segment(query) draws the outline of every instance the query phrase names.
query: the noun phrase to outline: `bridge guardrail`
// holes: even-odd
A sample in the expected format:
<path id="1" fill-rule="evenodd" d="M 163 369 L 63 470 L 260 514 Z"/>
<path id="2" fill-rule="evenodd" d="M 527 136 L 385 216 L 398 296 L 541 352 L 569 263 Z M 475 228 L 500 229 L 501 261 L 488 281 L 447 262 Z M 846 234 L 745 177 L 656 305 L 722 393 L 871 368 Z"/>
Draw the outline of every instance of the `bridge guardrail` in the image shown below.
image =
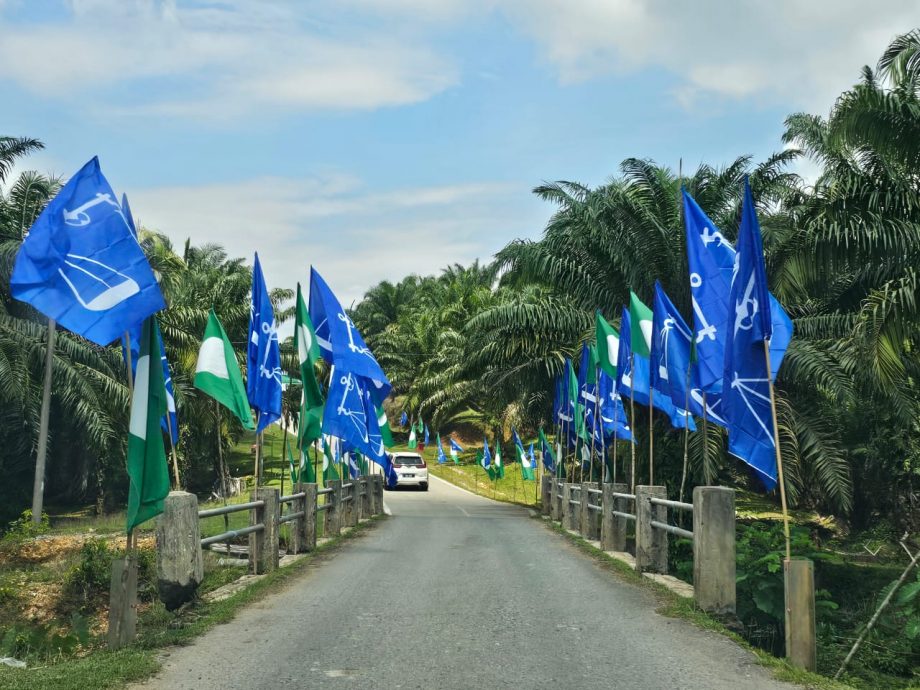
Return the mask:
<path id="1" fill-rule="evenodd" d="M 623 552 L 627 549 L 630 525 L 634 525 L 635 565 L 637 571 L 668 574 L 668 535 L 693 541 L 693 574 L 694 598 L 702 609 L 721 614 L 734 613 L 736 600 L 735 585 L 735 527 L 734 490 L 726 487 L 698 487 L 694 489 L 692 503 L 667 499 L 665 486 L 637 486 L 632 494 L 624 483 L 569 483 L 554 477 L 544 477 L 541 494 L 543 498 L 542 512 L 565 529 L 578 532 L 587 539 L 599 539 L 601 548 L 606 551 Z M 693 530 L 669 522 L 669 514 L 692 513 Z"/>

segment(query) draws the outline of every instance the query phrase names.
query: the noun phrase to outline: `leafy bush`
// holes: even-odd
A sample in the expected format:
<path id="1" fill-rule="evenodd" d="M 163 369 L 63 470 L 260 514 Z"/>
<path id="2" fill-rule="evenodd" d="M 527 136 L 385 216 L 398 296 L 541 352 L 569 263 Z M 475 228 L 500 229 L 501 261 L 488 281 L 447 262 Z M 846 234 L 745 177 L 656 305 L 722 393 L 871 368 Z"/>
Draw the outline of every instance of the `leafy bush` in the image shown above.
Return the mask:
<path id="1" fill-rule="evenodd" d="M 50 528 L 50 523 L 49 516 L 43 512 L 39 523 L 34 523 L 32 519 L 33 514 L 30 508 L 22 512 L 20 517 L 10 522 L 5 531 L 3 537 L 3 541 L 9 543 L 18 543 L 48 532 Z"/>
<path id="2" fill-rule="evenodd" d="M 69 631 L 65 632 L 56 632 L 49 624 L 28 626 L 18 625 L 8 628 L 0 638 L 0 655 L 16 658 L 21 660 L 31 658 L 45 661 L 73 654 L 80 645 L 86 645 L 90 639 L 87 619 L 77 613 L 73 613 L 70 619 Z"/>
<path id="3" fill-rule="evenodd" d="M 82 545 L 80 561 L 67 575 L 65 579 L 64 589 L 67 594 L 80 602 L 84 609 L 100 596 L 109 591 L 111 575 L 111 563 L 116 553 L 110 548 L 107 542 L 101 539 L 89 539 Z"/>
<path id="4" fill-rule="evenodd" d="M 785 541 L 782 524 L 757 522 L 749 525 L 738 525 L 737 545 L 737 613 L 745 628 L 745 636 L 749 642 L 778 655 L 782 655 L 784 642 L 785 604 L 783 561 L 785 557 Z M 790 536 L 792 556 L 807 557 L 817 561 L 825 557 L 822 553 L 816 553 L 807 529 L 792 526 Z M 830 593 L 825 590 L 816 590 L 815 595 L 816 614 L 820 618 L 822 613 L 836 609 L 837 605 L 831 599 Z"/>

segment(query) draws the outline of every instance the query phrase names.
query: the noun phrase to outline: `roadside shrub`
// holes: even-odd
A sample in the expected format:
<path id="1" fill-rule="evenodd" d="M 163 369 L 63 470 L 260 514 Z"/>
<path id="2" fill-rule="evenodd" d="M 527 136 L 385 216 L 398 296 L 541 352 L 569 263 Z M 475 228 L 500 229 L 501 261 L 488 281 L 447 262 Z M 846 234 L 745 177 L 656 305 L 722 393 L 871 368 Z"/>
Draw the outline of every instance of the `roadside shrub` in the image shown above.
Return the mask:
<path id="1" fill-rule="evenodd" d="M 43 512 L 39 523 L 33 523 L 31 509 L 26 509 L 21 513 L 20 517 L 8 523 L 7 527 L 4 531 L 2 541 L 5 543 L 13 543 L 17 544 L 40 535 L 48 532 L 50 528 L 50 520 L 48 514 Z"/>
<path id="2" fill-rule="evenodd" d="M 109 590 L 111 575 L 111 563 L 116 554 L 103 539 L 89 539 L 82 545 L 79 563 L 66 575 L 64 588 L 67 595 L 79 602 L 83 608 L 87 607 L 100 596 L 106 594 Z"/>
<path id="3" fill-rule="evenodd" d="M 0 656 L 7 656 L 22 660 L 27 659 L 49 661 L 72 655 L 79 646 L 88 644 L 90 637 L 87 619 L 77 613 L 73 613 L 70 618 L 68 630 L 64 631 L 56 630 L 49 624 L 37 625 L 15 625 L 5 630 L 0 637 Z"/>

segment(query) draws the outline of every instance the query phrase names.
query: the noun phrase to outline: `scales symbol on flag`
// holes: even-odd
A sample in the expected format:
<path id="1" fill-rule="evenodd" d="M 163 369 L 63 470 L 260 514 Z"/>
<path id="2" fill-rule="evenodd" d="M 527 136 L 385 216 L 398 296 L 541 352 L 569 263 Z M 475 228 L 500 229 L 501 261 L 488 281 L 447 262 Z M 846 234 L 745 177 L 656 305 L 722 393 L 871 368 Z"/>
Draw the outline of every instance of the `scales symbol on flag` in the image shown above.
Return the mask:
<path id="1" fill-rule="evenodd" d="M 737 303 L 735 310 L 736 314 L 735 327 L 735 334 L 739 330 L 750 330 L 753 326 L 753 319 L 759 311 L 759 306 L 757 300 L 752 295 L 755 285 L 755 275 L 752 273 L 746 287 L 743 300 Z"/>
<path id="2" fill-rule="evenodd" d="M 91 208 L 103 203 L 110 205 L 115 208 L 118 214 L 127 222 L 124 216 L 121 206 L 107 193 L 97 193 L 94 197 L 73 210 L 63 209 L 62 213 L 64 221 L 67 225 L 78 227 L 82 227 L 87 225 L 92 221 L 92 217 L 87 211 Z"/>
<path id="3" fill-rule="evenodd" d="M 717 246 L 722 246 L 728 244 L 719 229 L 712 233 L 709 226 L 705 226 L 701 238 L 705 246 L 707 246 L 713 242 L 718 242 Z"/>
<path id="4" fill-rule="evenodd" d="M 355 345 L 354 339 L 352 333 L 354 326 L 351 320 L 347 315 L 340 312 L 338 315 L 339 320 L 343 322 L 347 329 L 349 342 L 348 347 L 351 352 L 364 355 L 373 358 L 373 356 L 368 347 L 361 348 Z"/>
<path id="5" fill-rule="evenodd" d="M 278 341 L 278 335 L 274 323 L 263 322 L 261 325 L 262 332 L 268 336 L 269 345 L 265 349 L 262 363 L 260 367 L 260 375 L 268 379 L 274 378 L 280 385 L 281 382 L 282 371 L 280 366 L 270 369 L 266 366 L 271 352 L 271 341 Z"/>

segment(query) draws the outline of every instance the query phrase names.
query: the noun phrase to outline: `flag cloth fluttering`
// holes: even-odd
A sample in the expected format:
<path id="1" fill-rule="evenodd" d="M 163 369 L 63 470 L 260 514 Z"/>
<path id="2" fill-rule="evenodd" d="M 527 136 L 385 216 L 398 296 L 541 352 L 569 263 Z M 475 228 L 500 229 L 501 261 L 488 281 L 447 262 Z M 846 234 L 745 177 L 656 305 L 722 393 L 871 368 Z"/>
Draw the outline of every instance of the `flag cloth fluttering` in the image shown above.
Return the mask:
<path id="1" fill-rule="evenodd" d="M 66 183 L 35 220 L 18 251 L 10 280 L 10 292 L 13 297 L 30 305 L 65 328 L 101 346 L 108 345 L 134 326 L 165 307 L 159 285 L 116 196 L 100 168 L 96 157 L 88 162 Z"/>
<path id="2" fill-rule="evenodd" d="M 323 435 L 323 481 L 325 485 L 330 481 L 334 481 L 339 479 L 339 475 L 336 466 L 335 458 L 330 444 L 337 444 L 338 440 L 333 437 Z"/>
<path id="3" fill-rule="evenodd" d="M 254 431 L 255 427 L 240 369 L 230 341 L 212 308 L 209 315 L 198 357 L 194 382 L 195 387 L 210 396 L 233 413 L 240 421 L 244 428 Z"/>
<path id="4" fill-rule="evenodd" d="M 512 428 L 513 441 L 521 468 L 522 478 L 525 480 L 534 480 L 534 467 L 530 457 L 528 457 L 522 442 L 515 429 Z M 532 444 L 531 451 L 532 453 Z"/>
<path id="5" fill-rule="evenodd" d="M 455 464 L 459 464 L 459 453 L 463 452 L 464 449 L 452 438 L 450 438 L 450 454 L 452 459 Z"/>
<path id="6" fill-rule="evenodd" d="M 156 335 L 155 317 L 150 316 L 144 323 L 142 329 L 140 353 L 134 385 L 130 416 L 127 455 L 127 473 L 129 477 L 129 489 L 127 509 L 126 529 L 129 533 L 139 525 L 163 512 L 164 500 L 170 491 L 167 461 L 161 432 L 160 419 L 166 410 L 166 392 Z"/>
<path id="7" fill-rule="evenodd" d="M 388 448 L 393 447 L 394 443 L 390 426 L 382 404 L 376 407 L 377 421 L 381 436 L 384 446 Z"/>
<path id="8" fill-rule="evenodd" d="M 179 442 L 179 431 L 174 388 L 170 370 L 161 333 L 157 323 L 156 333 L 163 370 L 167 399 L 167 412 L 161 420 L 161 426 L 164 432 L 169 434 L 174 448 Z M 128 330 L 130 342 L 130 348 L 125 347 L 126 343 L 122 340 L 123 354 L 126 359 L 130 350 L 131 356 L 131 372 L 132 382 L 136 374 L 136 368 L 139 357 L 142 322 L 138 322 Z"/>
<path id="9" fill-rule="evenodd" d="M 595 332 L 599 367 L 612 378 L 616 380 L 619 349 L 619 335 L 612 325 L 605 320 L 601 313 L 597 310 Z"/>
<path id="10" fill-rule="evenodd" d="M 493 469 L 496 479 L 505 477 L 503 461 L 501 453 L 501 447 L 499 439 L 496 436 L 495 443 L 495 452 L 493 458 Z"/>
<path id="11" fill-rule="evenodd" d="M 407 412 L 403 411 L 400 418 L 400 426 L 405 427 L 408 422 L 408 417 Z"/>
<path id="12" fill-rule="evenodd" d="M 281 398 L 282 394 L 280 350 L 273 310 L 257 253 L 254 260 L 248 344 L 247 351 L 247 395 L 251 406 L 257 411 L 257 432 L 263 431 L 267 426 L 281 417 Z"/>
<path id="13" fill-rule="evenodd" d="M 489 478 L 494 480 L 495 478 L 494 468 L 492 466 L 492 457 L 489 448 L 487 438 L 484 437 L 483 449 L 478 459 L 481 466 L 487 471 Z"/>
<path id="14" fill-rule="evenodd" d="M 415 427 L 414 423 L 410 430 L 407 446 L 409 449 L 413 449 L 417 448 L 418 444 Z"/>
<path id="15" fill-rule="evenodd" d="M 294 348 L 297 353 L 302 384 L 302 393 L 298 427 L 298 448 L 305 449 L 322 434 L 322 416 L 325 402 L 315 372 L 315 364 L 320 358 L 320 351 L 299 282 L 297 286 L 295 309 Z"/>
<path id="16" fill-rule="evenodd" d="M 539 437 L 541 452 L 541 456 L 544 468 L 549 473 L 555 474 L 556 468 L 554 454 L 542 428 L 539 429 Z"/>
<path id="17" fill-rule="evenodd" d="M 287 444 L 287 450 L 289 462 L 289 468 L 291 484 L 293 485 L 297 483 L 299 474 L 299 469 L 297 464 L 295 464 L 295 460 L 291 448 L 291 444 Z"/>
<path id="18" fill-rule="evenodd" d="M 691 343 L 692 335 L 689 328 L 658 282 L 656 280 L 653 316 L 653 333 L 650 357 L 650 385 L 659 395 L 663 401 L 672 403 L 672 420 L 676 414 L 685 418 L 685 428 L 696 429 L 692 416 L 684 410 L 693 401 L 689 394 L 691 357 Z"/>
<path id="19" fill-rule="evenodd" d="M 446 457 L 442 443 L 441 444 L 440 434 L 438 433 L 436 438 L 437 452 L 437 459 L 439 464 L 443 464 L 447 462 L 447 457 Z"/>
<path id="20" fill-rule="evenodd" d="M 729 432 L 729 452 L 741 459 L 753 469 L 768 490 L 775 488 L 777 481 L 776 449 L 772 417 L 770 381 L 767 370 L 767 356 L 763 344 L 770 341 L 774 326 L 771 309 L 783 310 L 777 301 L 771 301 L 768 293 L 760 229 L 749 185 L 745 180 L 742 215 L 730 297 L 730 318 L 726 335 L 723 395 L 723 409 Z"/>

